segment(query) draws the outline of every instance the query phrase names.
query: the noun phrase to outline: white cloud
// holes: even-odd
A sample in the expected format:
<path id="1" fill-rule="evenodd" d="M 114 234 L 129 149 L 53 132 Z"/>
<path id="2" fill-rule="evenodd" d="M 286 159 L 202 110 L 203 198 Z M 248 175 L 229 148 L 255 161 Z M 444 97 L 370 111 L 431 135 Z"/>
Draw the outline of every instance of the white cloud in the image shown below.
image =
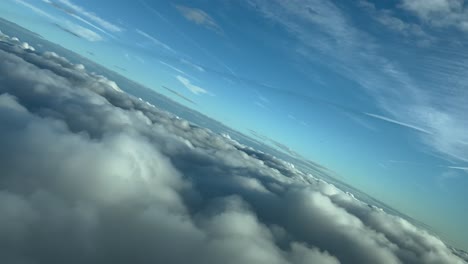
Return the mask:
<path id="1" fill-rule="evenodd" d="M 54 53 L 37 54 L 14 46 L 19 44 L 11 40 L 11 45 L 1 45 L 0 53 L 0 99 L 0 168 L 0 213 L 0 259 L 7 263 L 204 263 L 270 263 L 293 264 L 311 263 L 415 263 L 463 263 L 441 240 L 407 221 L 356 199 L 332 185 L 300 171 L 290 164 L 188 122 L 134 97 L 116 90 L 112 82 L 85 69 Z"/>
<path id="2" fill-rule="evenodd" d="M 378 119 L 384 121 L 401 126 L 408 128 L 424 133 L 428 134 L 432 134 L 433 133 L 423 128 L 418 127 L 413 125 L 395 120 L 387 117 L 375 114 L 369 113 L 363 113 L 367 116 Z"/>
<path id="3" fill-rule="evenodd" d="M 51 0 L 44 0 L 42 1 L 61 11 L 79 21 L 89 26 L 110 37 L 114 38 L 116 37 L 100 27 L 81 17 L 75 12 L 77 11 L 73 11 L 69 8 L 65 7 L 58 3 L 50 1 Z"/>
<path id="4" fill-rule="evenodd" d="M 162 19 L 166 25 L 172 29 L 174 33 L 180 36 L 183 40 L 192 45 L 198 50 L 206 56 L 213 60 L 218 64 L 225 69 L 230 73 L 235 76 L 235 74 L 229 66 L 227 65 L 220 59 L 202 45 L 201 45 L 194 39 L 188 35 L 182 30 L 178 27 L 180 26 L 174 24 L 162 14 L 150 6 L 147 2 L 142 0 L 138 1 L 145 7 L 145 9 Z M 205 72 L 205 69 L 200 65 L 191 61 L 181 58 L 180 61 L 196 69 L 201 72 Z"/>
<path id="5" fill-rule="evenodd" d="M 177 67 L 174 66 L 168 63 L 164 62 L 160 60 L 159 59 L 159 63 L 160 63 L 170 69 L 180 74 L 182 74 L 186 76 L 192 80 L 199 81 L 199 79 L 190 74 L 189 74 L 186 72 Z"/>
<path id="6" fill-rule="evenodd" d="M 297 42 L 287 47 L 299 59 L 322 65 L 356 83 L 367 93 L 375 99 L 375 104 L 386 114 L 380 119 L 421 131 L 419 141 L 428 146 L 430 151 L 458 161 L 468 161 L 468 145 L 462 142 L 468 142 L 468 134 L 462 132 L 468 130 L 468 123 L 465 117 L 468 110 L 466 102 L 468 94 L 463 85 L 468 79 L 467 59 L 461 53 L 461 47 L 446 46 L 442 47 L 433 47 L 437 54 L 428 49 L 429 55 L 423 52 L 412 54 L 412 59 L 418 65 L 417 69 L 410 71 L 397 57 L 390 56 L 381 50 L 398 50 L 402 43 L 383 42 L 361 28 L 355 26 L 353 19 L 349 16 L 337 5 L 330 1 L 309 0 L 305 1 L 275 1 L 249 0 L 247 5 L 273 23 L 283 28 L 292 35 Z M 458 6 L 457 1 L 435 1 L 427 1 L 429 11 L 425 12 L 430 15 L 433 9 L 448 10 L 457 10 Z M 378 18 L 389 26 L 405 31 L 413 27 L 400 18 L 403 24 L 389 16 Z M 406 1 L 416 3 L 411 7 L 416 8 L 415 4 L 426 5 L 426 1 Z"/>
<path id="7" fill-rule="evenodd" d="M 448 168 L 459 170 L 465 171 L 468 172 L 468 167 L 464 167 L 454 166 L 449 166 Z"/>
<path id="8" fill-rule="evenodd" d="M 87 28 L 83 27 L 79 25 L 66 20 L 64 21 L 27 2 L 22 0 L 13 0 L 16 2 L 28 8 L 34 12 L 54 22 L 58 26 L 62 29 L 81 38 L 85 39 L 92 42 L 97 41 L 101 41 L 102 37 L 97 33 Z"/>
<path id="9" fill-rule="evenodd" d="M 219 34 L 223 34 L 223 31 L 213 18 L 204 11 L 200 9 L 194 8 L 189 7 L 181 5 L 175 5 L 176 8 L 182 15 L 184 17 L 188 20 L 198 25 L 204 26 L 205 27 Z"/>
<path id="10" fill-rule="evenodd" d="M 89 41 L 94 42 L 103 40 L 103 38 L 97 33 L 89 29 L 76 24 L 68 21 L 67 21 L 60 27 L 65 30 L 70 31 L 69 32 Z"/>
<path id="11" fill-rule="evenodd" d="M 159 46 L 173 53 L 175 53 L 177 52 L 168 45 L 164 43 L 156 38 L 141 30 L 137 29 L 135 31 L 140 35 L 151 41 L 151 42 L 157 46 Z"/>
<path id="12" fill-rule="evenodd" d="M 210 94 L 208 91 L 198 86 L 193 84 L 186 78 L 182 76 L 178 75 L 176 77 L 178 81 L 184 85 L 188 90 L 197 95 L 204 94 Z"/>
<path id="13" fill-rule="evenodd" d="M 21 0 L 14 0 L 15 2 L 24 6 L 28 8 L 34 12 L 42 16 L 52 20 L 57 20 L 53 16 L 39 8 L 25 1 Z"/>
<path id="14" fill-rule="evenodd" d="M 419 17 L 423 21 L 435 27 L 454 27 L 466 32 L 468 32 L 468 16 L 467 18 L 468 11 L 466 8 L 463 0 L 402 0 L 401 8 L 411 12 Z"/>
<path id="15" fill-rule="evenodd" d="M 169 64 L 162 61 L 159 61 L 161 64 L 173 70 L 174 71 L 175 71 L 182 74 L 187 75 L 187 73 L 186 73 L 180 69 Z"/>
<path id="16" fill-rule="evenodd" d="M 197 64 L 191 62 L 185 59 L 180 59 L 181 62 L 192 67 L 198 71 L 201 72 L 206 72 L 206 70 L 204 68 Z"/>
<path id="17" fill-rule="evenodd" d="M 264 103 L 258 101 L 254 101 L 254 104 L 261 108 L 264 108 L 262 109 L 268 110 L 268 107 L 264 105 Z"/>
<path id="18" fill-rule="evenodd" d="M 359 1 L 359 5 L 369 12 L 370 17 L 375 20 L 385 27 L 392 31 L 396 32 L 406 37 L 410 37 L 410 40 L 417 39 L 416 43 L 420 44 L 422 46 L 426 46 L 435 41 L 434 37 L 425 32 L 421 25 L 405 21 L 394 14 L 396 13 L 389 9 L 378 9 L 374 3 L 369 2 L 365 0 Z"/>
<path id="19" fill-rule="evenodd" d="M 59 0 L 60 3 L 71 9 L 79 15 L 77 16 L 82 16 L 96 23 L 101 27 L 109 31 L 114 32 L 120 32 L 124 29 L 114 24 L 103 19 L 97 15 L 91 12 L 90 12 L 84 8 L 73 3 L 72 1 L 68 0 Z"/>
<path id="20" fill-rule="evenodd" d="M 174 71 L 185 75 L 189 75 L 187 73 L 180 69 L 169 64 L 170 63 L 165 63 L 164 61 L 160 61 L 158 62 L 165 66 Z"/>

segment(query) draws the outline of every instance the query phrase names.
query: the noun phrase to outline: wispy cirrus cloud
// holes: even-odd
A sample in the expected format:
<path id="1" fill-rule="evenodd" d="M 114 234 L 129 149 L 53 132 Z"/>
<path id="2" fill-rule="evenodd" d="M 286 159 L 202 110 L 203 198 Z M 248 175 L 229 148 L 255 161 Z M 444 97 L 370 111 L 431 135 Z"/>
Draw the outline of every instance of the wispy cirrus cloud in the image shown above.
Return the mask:
<path id="1" fill-rule="evenodd" d="M 139 29 L 135 29 L 136 33 L 150 41 L 155 45 L 163 48 L 164 49 L 173 53 L 177 53 L 175 50 L 168 45 L 161 41 L 155 37 Z"/>
<path id="2" fill-rule="evenodd" d="M 94 42 L 103 40 L 103 38 L 97 33 L 89 29 L 68 21 L 64 22 L 66 23 L 54 23 L 55 25 L 66 32 L 67 32 L 77 37 L 82 38 L 89 41 Z"/>
<path id="3" fill-rule="evenodd" d="M 85 19 L 80 16 L 73 10 L 64 5 L 59 2 L 55 2 L 50 0 L 43 0 L 44 3 L 46 3 L 60 11 L 64 12 L 66 14 L 79 21 L 108 36 L 112 38 L 115 38 L 115 36 L 97 25 Z"/>
<path id="4" fill-rule="evenodd" d="M 189 78 L 193 80 L 199 81 L 199 79 L 190 74 L 185 71 L 166 62 L 159 60 L 159 63 L 172 70 L 173 71 L 188 77 Z"/>
<path id="5" fill-rule="evenodd" d="M 28 8 L 37 14 L 49 19 L 54 20 L 56 20 L 56 18 L 43 10 L 39 8 L 34 5 L 33 5 L 26 1 L 20 0 L 15 0 L 13 1 Z"/>
<path id="6" fill-rule="evenodd" d="M 70 11 L 67 12 L 73 13 L 79 16 L 79 17 L 83 17 L 97 24 L 102 28 L 111 32 L 119 32 L 123 31 L 123 28 L 102 18 L 96 14 L 78 5 L 69 0 L 58 0 L 59 4 L 60 3 Z"/>
<path id="7" fill-rule="evenodd" d="M 172 70 L 185 75 L 189 75 L 187 73 L 182 70 L 167 63 L 162 61 L 160 61 L 158 62 L 165 66 L 171 69 L 172 69 Z"/>
<path id="8" fill-rule="evenodd" d="M 37 14 L 52 21 L 58 27 L 66 32 L 83 39 L 93 42 L 99 41 L 103 40 L 102 36 L 95 32 L 85 27 L 79 25 L 67 20 L 64 21 L 35 6 L 26 1 L 22 0 L 13 0 L 17 3 L 31 10 Z"/>
<path id="9" fill-rule="evenodd" d="M 440 0 L 436 1 L 418 0 L 402 0 L 401 7 L 402 8 L 414 14 L 424 22 L 436 27 L 454 27 L 465 32 L 468 32 L 468 15 L 467 17 L 468 10 L 464 2 L 459 0 Z"/>
<path id="10" fill-rule="evenodd" d="M 223 30 L 222 29 L 214 19 L 204 11 L 200 9 L 181 5 L 175 5 L 176 8 L 185 19 L 198 25 L 202 26 L 219 34 L 223 34 Z"/>
<path id="11" fill-rule="evenodd" d="M 418 127 L 414 125 L 406 123 L 387 117 L 380 115 L 369 113 L 363 113 L 364 115 L 377 119 L 394 124 L 404 127 L 420 132 L 428 134 L 433 134 L 432 132 L 420 127 Z"/>
<path id="12" fill-rule="evenodd" d="M 462 85 L 468 81 L 468 58 L 460 51 L 460 47 L 443 46 L 443 47 L 427 45 L 427 53 L 402 54 L 404 58 L 410 55 L 417 67 L 407 68 L 407 62 L 399 60 L 397 56 L 389 56 L 386 50 L 398 52 L 402 42 L 382 41 L 362 26 L 357 26 L 353 18 L 344 13 L 341 7 L 330 1 L 308 0 L 277 1 L 251 0 L 245 4 L 276 26 L 280 26 L 297 41 L 287 49 L 297 58 L 307 63 L 317 63 L 357 84 L 368 94 L 374 98 L 374 103 L 384 114 L 372 114 L 367 116 L 422 132 L 419 136 L 420 142 L 428 146 L 431 151 L 461 161 L 468 161 L 468 140 L 468 120 L 466 120 L 468 92 Z M 413 34 L 417 33 L 422 26 L 397 17 L 375 7 L 375 14 L 379 16 L 381 26 Z M 423 4 L 427 1 L 415 1 L 411 6 L 407 5 L 410 1 L 402 1 L 406 10 L 416 9 L 416 3 Z M 449 4 L 450 8 L 440 7 L 446 13 L 450 10 L 451 15 L 461 7 Z M 421 17 L 429 16 L 433 11 L 416 14 Z M 441 36 L 442 40 L 448 36 Z M 428 38 L 435 37 L 429 34 Z"/>
<path id="13" fill-rule="evenodd" d="M 221 59 L 215 55 L 203 46 L 198 43 L 195 39 L 190 36 L 176 25 L 172 23 L 169 19 L 159 12 L 144 0 L 137 1 L 147 10 L 154 15 L 160 19 L 168 26 L 173 30 L 173 32 L 195 47 L 195 48 L 206 56 L 214 61 L 226 70 L 232 75 L 237 76 L 235 72 Z M 200 65 L 186 59 L 182 58 L 180 60 L 181 62 L 190 66 L 200 72 L 205 72 L 206 70 Z"/>
<path id="14" fill-rule="evenodd" d="M 461 170 L 467 172 L 468 172 L 468 167 L 463 167 L 453 166 L 449 166 L 448 168 L 457 170 Z"/>
<path id="15" fill-rule="evenodd" d="M 420 25 L 416 23 L 406 21 L 399 17 L 395 14 L 394 10 L 386 9 L 378 9 L 375 4 L 366 0 L 362 0 L 358 2 L 360 7 L 367 11 L 370 17 L 388 29 L 412 40 L 416 39 L 416 44 L 424 46 L 429 44 L 434 41 L 435 41 L 434 37 L 427 33 L 425 29 Z"/>

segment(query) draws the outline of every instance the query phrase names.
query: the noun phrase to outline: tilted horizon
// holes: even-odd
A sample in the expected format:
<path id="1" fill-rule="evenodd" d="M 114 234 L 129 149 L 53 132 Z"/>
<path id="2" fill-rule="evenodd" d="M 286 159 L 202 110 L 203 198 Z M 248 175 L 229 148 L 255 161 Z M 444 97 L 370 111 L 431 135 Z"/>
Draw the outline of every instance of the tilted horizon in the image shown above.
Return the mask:
<path id="1" fill-rule="evenodd" d="M 468 234 L 463 228 L 468 218 L 466 188 L 468 184 L 468 91 L 466 87 L 466 40 L 465 2 L 456 0 L 419 1 L 397 0 L 388 2 L 323 0 L 271 1 L 132 1 L 8 0 L 0 3 L 0 165 L 0 245 L 0 258 L 9 263 L 49 263 L 57 260 L 70 263 L 188 263 L 465 263 L 468 258 Z"/>

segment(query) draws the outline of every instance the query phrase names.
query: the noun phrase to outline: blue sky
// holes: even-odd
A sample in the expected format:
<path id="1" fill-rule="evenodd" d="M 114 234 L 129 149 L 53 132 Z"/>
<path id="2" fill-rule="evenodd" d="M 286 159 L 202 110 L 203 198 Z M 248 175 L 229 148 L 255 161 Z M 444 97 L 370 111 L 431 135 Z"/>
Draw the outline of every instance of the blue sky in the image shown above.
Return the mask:
<path id="1" fill-rule="evenodd" d="M 344 181 L 364 191 L 409 215 L 430 225 L 448 241 L 468 250 L 468 233 L 461 231 L 468 220 L 467 190 L 468 184 L 468 56 L 467 52 L 468 10 L 460 0 L 341 1 L 314 0 L 272 1 L 261 0 L 217 1 L 148 1 L 8 0 L 0 2 L 0 15 L 40 34 L 47 39 L 60 44 L 232 127 L 248 134 L 249 129 L 287 145 L 308 158 L 336 171 Z M 189 100 L 177 96 L 161 87 L 165 85 Z"/>

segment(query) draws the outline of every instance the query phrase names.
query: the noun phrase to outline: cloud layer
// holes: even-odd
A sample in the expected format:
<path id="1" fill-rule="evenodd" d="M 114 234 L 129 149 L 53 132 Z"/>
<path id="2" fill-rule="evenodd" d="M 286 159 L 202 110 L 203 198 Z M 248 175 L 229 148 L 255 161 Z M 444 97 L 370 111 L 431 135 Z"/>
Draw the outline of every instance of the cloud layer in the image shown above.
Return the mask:
<path id="1" fill-rule="evenodd" d="M 40 54 L 17 45 L 1 44 L 0 59 L 0 165 L 0 259 L 5 263 L 321 263 L 463 263 L 442 241 L 406 221 L 360 201 L 330 184 L 302 172 L 285 162 L 194 125 L 122 92 L 116 83 L 87 71 L 83 65 L 76 65 L 52 52 Z M 1 35 L 3 41 L 13 43 L 7 36 Z"/>

